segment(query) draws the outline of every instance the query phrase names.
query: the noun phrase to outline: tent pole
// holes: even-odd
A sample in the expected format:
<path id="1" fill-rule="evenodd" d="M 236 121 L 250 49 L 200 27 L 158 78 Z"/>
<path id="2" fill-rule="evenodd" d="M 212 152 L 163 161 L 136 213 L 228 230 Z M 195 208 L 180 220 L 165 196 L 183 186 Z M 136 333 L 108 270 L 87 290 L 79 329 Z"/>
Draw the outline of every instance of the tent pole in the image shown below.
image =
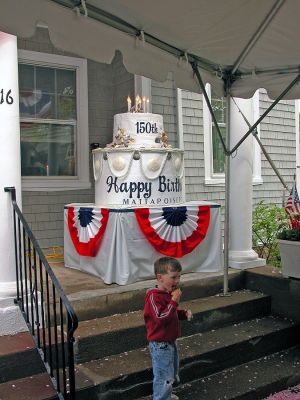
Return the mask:
<path id="1" fill-rule="evenodd" d="M 230 173 L 230 154 L 228 150 L 230 143 L 230 130 L 229 126 L 230 120 L 230 112 L 229 108 L 230 102 L 230 96 L 228 95 L 226 96 L 227 106 L 226 141 L 226 145 L 222 136 L 213 110 L 202 79 L 200 74 L 196 63 L 190 63 L 196 76 L 207 105 L 213 121 L 218 133 L 218 135 L 222 144 L 225 155 L 225 195 L 224 230 L 224 272 L 223 295 L 228 295 L 228 276 L 229 254 L 229 195 Z"/>
<path id="2" fill-rule="evenodd" d="M 210 113 L 215 126 L 222 144 L 225 155 L 225 200 L 224 223 L 224 260 L 223 295 L 225 296 L 229 295 L 228 292 L 228 279 L 229 257 L 229 202 L 230 168 L 230 154 L 228 150 L 226 150 L 230 148 L 230 98 L 229 91 L 226 97 L 227 106 L 226 117 L 226 145 L 222 136 L 213 110 L 203 82 L 196 63 L 190 63 L 196 76 Z"/>
<path id="3" fill-rule="evenodd" d="M 223 296 L 229 296 L 228 280 L 229 258 L 229 245 L 230 229 L 229 225 L 230 215 L 229 209 L 230 191 L 230 159 L 231 157 L 229 153 L 225 153 L 225 200 L 224 223 L 224 269 Z M 230 123 L 231 125 L 230 116 L 230 96 L 231 95 L 227 94 L 226 99 L 226 147 L 230 149 Z"/>

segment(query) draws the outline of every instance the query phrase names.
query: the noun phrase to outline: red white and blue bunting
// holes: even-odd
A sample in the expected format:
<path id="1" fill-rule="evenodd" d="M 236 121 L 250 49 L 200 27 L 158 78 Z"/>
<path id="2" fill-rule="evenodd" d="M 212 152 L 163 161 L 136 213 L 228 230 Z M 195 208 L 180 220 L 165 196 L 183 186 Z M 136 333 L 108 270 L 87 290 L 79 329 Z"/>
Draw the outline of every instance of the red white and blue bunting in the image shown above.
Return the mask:
<path id="1" fill-rule="evenodd" d="M 145 208 L 135 209 L 136 218 L 141 229 L 150 244 L 154 247 L 156 251 L 165 255 L 179 258 L 193 251 L 201 242 L 205 238 L 210 222 L 210 206 L 180 206 L 178 207 L 152 208 L 154 209 Z"/>
<path id="2" fill-rule="evenodd" d="M 71 238 L 78 254 L 84 256 L 96 257 L 107 225 L 109 214 L 109 210 L 105 208 L 79 207 L 68 207 L 68 226 Z"/>

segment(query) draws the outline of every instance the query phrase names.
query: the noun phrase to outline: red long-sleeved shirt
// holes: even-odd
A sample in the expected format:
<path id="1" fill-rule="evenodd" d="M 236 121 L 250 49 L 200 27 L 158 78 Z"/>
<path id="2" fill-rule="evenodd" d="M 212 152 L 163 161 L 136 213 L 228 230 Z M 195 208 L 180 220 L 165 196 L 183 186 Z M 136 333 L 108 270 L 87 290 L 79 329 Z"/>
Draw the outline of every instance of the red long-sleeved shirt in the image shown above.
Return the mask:
<path id="1" fill-rule="evenodd" d="M 169 293 L 156 288 L 152 289 L 149 289 L 146 294 L 144 312 L 144 316 L 147 332 L 147 341 L 170 342 L 174 342 L 180 335 L 180 320 L 186 319 L 186 310 L 178 310 L 178 304 L 172 298 L 170 293 Z"/>

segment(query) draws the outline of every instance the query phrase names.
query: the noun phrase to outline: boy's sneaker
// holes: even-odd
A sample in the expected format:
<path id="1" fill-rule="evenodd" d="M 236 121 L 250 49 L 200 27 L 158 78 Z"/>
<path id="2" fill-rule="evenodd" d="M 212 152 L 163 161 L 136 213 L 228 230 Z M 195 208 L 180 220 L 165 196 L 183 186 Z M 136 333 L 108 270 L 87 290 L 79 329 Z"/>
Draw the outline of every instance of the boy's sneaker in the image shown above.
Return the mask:
<path id="1" fill-rule="evenodd" d="M 180 400 L 179 397 L 174 394 L 171 395 L 171 400 Z"/>

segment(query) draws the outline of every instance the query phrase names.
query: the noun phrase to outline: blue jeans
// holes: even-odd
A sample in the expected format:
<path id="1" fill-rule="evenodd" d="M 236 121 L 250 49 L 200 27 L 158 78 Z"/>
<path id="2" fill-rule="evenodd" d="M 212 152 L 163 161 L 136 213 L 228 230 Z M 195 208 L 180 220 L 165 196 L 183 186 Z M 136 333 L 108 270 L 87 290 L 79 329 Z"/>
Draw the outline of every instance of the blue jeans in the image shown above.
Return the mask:
<path id="1" fill-rule="evenodd" d="M 153 400 L 171 400 L 172 386 L 175 380 L 179 382 L 179 361 L 176 343 L 160 342 L 149 342 L 149 348 L 152 360 L 153 373 L 154 377 L 153 384 Z"/>

